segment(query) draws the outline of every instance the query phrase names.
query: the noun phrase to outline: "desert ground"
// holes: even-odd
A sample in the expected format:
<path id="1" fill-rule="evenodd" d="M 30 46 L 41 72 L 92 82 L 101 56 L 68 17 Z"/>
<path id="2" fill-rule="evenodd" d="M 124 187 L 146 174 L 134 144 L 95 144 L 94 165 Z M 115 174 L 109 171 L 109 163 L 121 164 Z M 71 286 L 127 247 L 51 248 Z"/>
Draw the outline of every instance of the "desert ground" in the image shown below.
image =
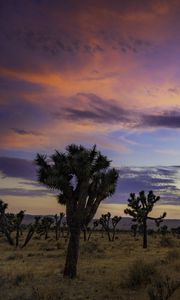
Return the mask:
<path id="1" fill-rule="evenodd" d="M 99 232 L 93 234 L 90 241 L 84 241 L 81 236 L 79 259 L 78 264 L 78 277 L 72 280 L 63 278 L 62 273 L 65 259 L 67 244 L 67 239 L 61 238 L 56 242 L 53 231 L 47 240 L 41 239 L 35 236 L 24 249 L 16 249 L 8 244 L 3 236 L 0 240 L 0 300 L 36 300 L 40 299 L 45 300 L 83 300 L 87 299 L 110 300 L 154 300 L 164 300 L 169 299 L 176 300 L 180 300 L 180 239 L 169 234 L 165 236 L 159 234 L 155 234 L 148 237 L 148 249 L 142 249 L 142 237 L 138 235 L 135 239 L 130 232 L 119 232 L 114 242 L 109 242 L 105 234 L 103 238 Z"/>

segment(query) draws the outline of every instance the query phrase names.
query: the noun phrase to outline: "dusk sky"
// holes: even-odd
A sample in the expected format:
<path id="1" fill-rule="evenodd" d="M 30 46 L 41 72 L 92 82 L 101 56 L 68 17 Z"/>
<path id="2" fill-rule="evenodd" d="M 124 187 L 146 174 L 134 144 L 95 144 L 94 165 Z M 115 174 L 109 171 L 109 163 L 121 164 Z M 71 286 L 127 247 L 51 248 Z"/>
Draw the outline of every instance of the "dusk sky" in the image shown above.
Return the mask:
<path id="1" fill-rule="evenodd" d="M 51 154 L 56 149 L 63 151 L 68 144 L 75 143 L 90 147 L 95 143 L 98 149 L 112 160 L 112 165 L 118 168 L 120 174 L 116 193 L 112 198 L 104 201 L 99 209 L 98 214 L 109 211 L 114 215 L 122 215 L 130 192 L 148 191 L 152 190 L 162 198 L 154 214 L 167 211 L 167 218 L 180 218 L 180 0 L 174 0 L 110 0 L 0 0 L 0 198 L 9 203 L 9 209 L 16 212 L 23 208 L 28 213 L 38 214 L 42 213 L 47 214 L 62 211 L 53 193 L 37 183 L 35 167 L 33 161 L 37 152 Z"/>

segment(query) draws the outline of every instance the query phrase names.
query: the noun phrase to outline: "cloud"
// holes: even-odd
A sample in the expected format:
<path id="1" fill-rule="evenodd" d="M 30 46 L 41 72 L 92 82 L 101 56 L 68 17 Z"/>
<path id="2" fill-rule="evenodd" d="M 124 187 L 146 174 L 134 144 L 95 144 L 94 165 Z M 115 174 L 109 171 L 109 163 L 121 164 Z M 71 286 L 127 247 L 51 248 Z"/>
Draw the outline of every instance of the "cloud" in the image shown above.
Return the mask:
<path id="1" fill-rule="evenodd" d="M 103 123 L 116 123 L 114 122 L 123 123 L 131 123 L 131 119 L 130 116 L 131 112 L 125 109 L 124 109 L 113 100 L 109 100 L 107 101 L 96 95 L 92 93 L 78 93 L 72 100 L 71 102 L 78 102 L 78 108 L 69 107 L 65 107 L 62 111 L 53 113 L 56 118 L 62 118 L 73 121 L 89 121 Z"/>
<path id="2" fill-rule="evenodd" d="M 172 111 L 161 113 L 163 114 L 154 115 L 148 114 L 143 116 L 142 119 L 142 125 L 147 126 L 154 127 L 158 127 L 175 128 L 180 128 L 180 113 L 177 109 L 177 111 L 172 110 Z"/>
<path id="3" fill-rule="evenodd" d="M 20 135 L 34 135 L 36 136 L 43 135 L 35 131 L 31 131 L 18 128 L 11 128 L 13 132 L 14 132 Z"/>
<path id="4" fill-rule="evenodd" d="M 128 55 L 146 54 L 150 52 L 154 53 L 154 42 L 151 35 L 149 39 L 149 34 L 145 36 L 143 26 L 139 26 L 139 20 L 141 20 L 142 25 L 147 22 L 148 17 L 155 22 L 156 29 L 158 32 L 159 23 L 158 21 L 162 14 L 156 14 L 157 10 L 154 4 L 158 1 L 151 1 L 150 5 L 147 1 L 138 1 L 138 4 L 131 1 L 126 1 L 127 5 L 121 1 L 117 3 L 106 1 L 79 1 L 68 1 L 69 5 L 65 5 L 63 1 L 31 1 L 24 3 L 18 0 L 16 4 L 3 2 L 1 9 L 1 30 L 0 35 L 2 43 L 1 54 L 4 58 L 1 64 L 5 67 L 10 67 L 17 70 L 21 69 L 32 70 L 42 70 L 45 65 L 54 69 L 61 67 L 61 71 L 65 69 L 67 64 L 70 65 L 83 66 L 87 59 L 104 55 L 104 60 L 109 53 L 119 53 L 121 58 Z"/>
<path id="5" fill-rule="evenodd" d="M 10 196 L 29 197 L 38 197 L 54 195 L 54 193 L 49 191 L 45 189 L 40 190 L 40 189 L 35 190 L 37 189 L 31 190 L 33 189 L 28 190 L 28 186 L 27 189 L 17 188 L 0 188 L 0 192 L 1 196 Z"/>
<path id="6" fill-rule="evenodd" d="M 17 158 L 11 157 L 0 157 L 0 170 L 5 176 L 10 177 L 25 178 L 23 179 L 35 180 L 36 178 L 36 173 L 35 166 L 32 161 L 24 159 Z"/>
<path id="7" fill-rule="evenodd" d="M 117 101 L 109 99 L 105 99 L 96 95 L 92 93 L 78 93 L 73 97 L 69 99 L 68 103 L 71 102 L 71 107 L 66 107 L 62 108 L 60 112 L 53 113 L 53 116 L 60 119 L 65 119 L 77 122 L 80 121 L 90 121 L 96 123 L 102 123 L 111 124 L 115 123 L 120 125 L 123 124 L 124 128 L 157 128 L 161 127 L 170 128 L 180 128 L 180 113 L 178 109 L 175 111 L 174 109 L 160 113 L 149 114 L 139 109 L 130 110 L 120 105 Z M 76 103 L 77 108 L 74 108 L 74 103 Z"/>
<path id="8" fill-rule="evenodd" d="M 142 168 L 134 167 L 119 168 L 119 176 L 117 188 L 115 193 L 112 197 L 107 200 L 108 203 L 126 203 L 130 193 L 138 193 L 143 190 L 147 193 L 152 190 L 156 193 L 154 194 L 160 195 L 161 199 L 161 203 L 179 205 L 179 191 L 178 182 L 180 174 L 178 169 L 174 167 L 140 167 Z"/>
<path id="9" fill-rule="evenodd" d="M 169 92 L 173 95 L 179 95 L 179 89 L 177 88 L 169 88 L 168 91 Z"/>

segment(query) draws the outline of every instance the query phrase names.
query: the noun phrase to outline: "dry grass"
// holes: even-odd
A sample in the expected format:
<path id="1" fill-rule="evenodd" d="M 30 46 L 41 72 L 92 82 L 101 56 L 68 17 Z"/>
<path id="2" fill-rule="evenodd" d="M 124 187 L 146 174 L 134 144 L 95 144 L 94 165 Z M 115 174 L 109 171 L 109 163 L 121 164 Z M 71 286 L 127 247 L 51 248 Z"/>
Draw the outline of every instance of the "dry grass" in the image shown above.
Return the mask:
<path id="1" fill-rule="evenodd" d="M 67 245 L 63 239 L 56 242 L 52 236 L 47 241 L 35 239 L 31 241 L 27 248 L 17 250 L 8 245 L 4 239 L 0 237 L 0 300 L 55 300 L 59 299 L 64 300 L 83 300 L 87 299 L 110 300 L 149 300 L 148 291 L 153 285 L 158 275 L 158 280 L 167 275 L 175 282 L 180 281 L 180 240 L 170 237 L 173 241 L 168 248 L 167 243 L 163 244 L 160 236 L 149 236 L 149 248 L 146 250 L 142 249 L 142 240 L 140 236 L 136 241 L 129 233 L 119 233 L 118 239 L 113 242 L 108 242 L 106 237 L 102 238 L 98 233 L 89 241 L 85 242 L 81 239 L 80 253 L 78 267 L 78 278 L 74 280 L 63 279 L 62 275 Z M 176 300 L 180 300 L 180 288 L 178 288 L 169 299 Z M 149 276 L 148 279 L 143 277 Z M 133 280 L 137 280 L 137 284 Z"/>

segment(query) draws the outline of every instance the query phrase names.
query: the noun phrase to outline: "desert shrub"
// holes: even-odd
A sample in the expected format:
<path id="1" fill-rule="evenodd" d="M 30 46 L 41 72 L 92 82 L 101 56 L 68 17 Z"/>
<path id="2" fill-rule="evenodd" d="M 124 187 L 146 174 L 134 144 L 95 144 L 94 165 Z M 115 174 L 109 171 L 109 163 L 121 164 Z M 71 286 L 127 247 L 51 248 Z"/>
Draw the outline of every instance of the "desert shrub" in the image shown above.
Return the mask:
<path id="1" fill-rule="evenodd" d="M 58 250 L 63 249 L 65 248 L 63 244 L 59 242 L 58 243 L 57 241 L 56 246 Z"/>
<path id="2" fill-rule="evenodd" d="M 178 263 L 180 262 L 176 263 L 174 269 L 176 270 L 174 271 L 180 272 L 180 263 Z"/>
<path id="3" fill-rule="evenodd" d="M 7 283 L 7 279 L 6 276 L 5 276 L 1 274 L 0 277 L 0 288 L 1 288 Z"/>
<path id="4" fill-rule="evenodd" d="M 12 254 L 6 257 L 6 260 L 10 260 L 23 259 L 23 255 L 19 253 L 16 253 Z"/>
<path id="5" fill-rule="evenodd" d="M 27 257 L 33 257 L 37 255 L 34 253 L 29 253 L 28 252 Z"/>
<path id="6" fill-rule="evenodd" d="M 39 289 L 38 287 L 32 287 L 32 294 L 30 299 L 37 300 L 62 300 L 63 298 L 63 291 L 58 291 L 50 288 L 48 291 L 46 290 Z"/>
<path id="7" fill-rule="evenodd" d="M 147 231 L 148 235 L 152 235 L 156 232 L 152 229 L 148 229 Z"/>
<path id="8" fill-rule="evenodd" d="M 175 243 L 170 237 L 166 236 L 162 236 L 160 240 L 159 246 L 160 245 L 162 247 L 174 247 L 175 245 Z"/>
<path id="9" fill-rule="evenodd" d="M 82 254 L 91 254 L 104 253 L 104 249 L 94 241 L 89 241 L 84 243 L 83 243 L 81 247 L 80 252 Z"/>
<path id="10" fill-rule="evenodd" d="M 172 280 L 167 276 L 164 278 L 162 278 L 157 280 L 152 283 L 151 287 L 149 287 L 148 291 L 148 295 L 150 300 L 166 300 L 170 299 L 171 295 L 180 287 L 180 282 L 176 282 Z"/>
<path id="11" fill-rule="evenodd" d="M 25 276 L 22 274 L 17 274 L 14 279 L 14 285 L 18 286 L 19 285 L 25 280 Z"/>
<path id="12" fill-rule="evenodd" d="M 154 264 L 143 261 L 139 259 L 135 261 L 134 262 L 130 267 L 127 276 L 123 285 L 128 288 L 132 289 L 136 289 L 142 286 L 142 285 L 146 285 L 151 281 L 152 277 L 156 277 L 158 274 L 158 272 Z"/>
<path id="13" fill-rule="evenodd" d="M 10 276 L 9 274 L 10 279 L 11 278 L 12 282 L 13 285 L 18 286 L 25 282 L 29 282 L 30 280 L 30 282 L 34 280 L 34 275 L 31 273 L 22 272 L 18 274 L 15 274 L 11 277 Z"/>
<path id="14" fill-rule="evenodd" d="M 167 254 L 166 258 L 168 262 L 171 262 L 178 259 L 180 256 L 179 252 L 177 250 L 173 249 L 174 250 L 170 250 Z"/>
<path id="15" fill-rule="evenodd" d="M 16 255 L 13 254 L 8 256 L 7 255 L 6 260 L 15 260 L 16 259 Z"/>

